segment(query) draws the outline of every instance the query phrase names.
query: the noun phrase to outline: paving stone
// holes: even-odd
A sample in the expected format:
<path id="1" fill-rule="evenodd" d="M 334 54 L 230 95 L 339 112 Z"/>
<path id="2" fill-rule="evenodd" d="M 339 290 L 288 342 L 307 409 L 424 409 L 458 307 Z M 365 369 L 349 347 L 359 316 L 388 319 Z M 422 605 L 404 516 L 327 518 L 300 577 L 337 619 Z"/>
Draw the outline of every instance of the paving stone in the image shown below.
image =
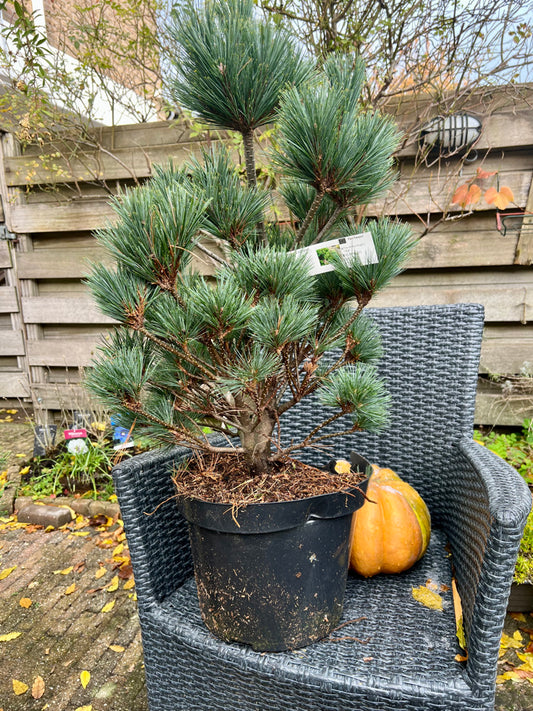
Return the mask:
<path id="1" fill-rule="evenodd" d="M 31 503 L 26 505 L 18 511 L 18 521 L 20 522 L 43 526 L 45 528 L 51 526 L 58 528 L 72 520 L 72 516 L 71 512 L 68 508 L 35 503 Z"/>

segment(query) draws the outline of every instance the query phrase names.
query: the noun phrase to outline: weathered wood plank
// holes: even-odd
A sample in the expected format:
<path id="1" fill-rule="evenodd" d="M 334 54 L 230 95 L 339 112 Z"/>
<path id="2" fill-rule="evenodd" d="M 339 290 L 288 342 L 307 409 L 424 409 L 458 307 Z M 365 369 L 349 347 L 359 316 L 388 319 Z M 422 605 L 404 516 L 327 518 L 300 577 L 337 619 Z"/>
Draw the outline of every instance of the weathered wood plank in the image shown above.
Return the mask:
<path id="1" fill-rule="evenodd" d="M 8 244 L 0 241 L 0 269 L 9 268 L 11 267 L 11 261 L 9 249 Z"/>
<path id="2" fill-rule="evenodd" d="M 16 296 L 16 292 L 14 287 L 0 287 L 0 313 L 9 313 L 18 312 L 19 309 Z"/>
<path id="3" fill-rule="evenodd" d="M 496 229 L 476 230 L 470 228 L 470 216 L 462 221 L 452 223 L 453 230 L 449 229 L 445 231 L 436 230 L 425 235 L 417 244 L 407 264 L 409 269 L 419 269 L 453 267 L 472 267 L 507 266 L 513 263 L 517 241 L 517 237 L 509 235 L 504 238 Z M 422 231 L 414 225 L 413 232 Z"/>
<path id="4" fill-rule="evenodd" d="M 71 201 L 64 204 L 56 203 L 21 205 L 12 205 L 11 216 L 12 220 L 11 231 L 18 233 L 78 231 L 94 230 L 104 226 L 107 220 L 115 219 L 115 214 L 108 199 L 96 200 Z"/>
<path id="5" fill-rule="evenodd" d="M 36 156 L 22 156 L 5 159 L 6 184 L 11 187 L 44 184 L 50 185 L 77 181 L 114 180 L 125 180 L 135 178 L 145 178 L 153 175 L 153 164 L 165 164 L 171 159 L 178 164 L 190 159 L 193 153 L 200 154 L 201 144 L 198 140 L 189 143 L 171 144 L 153 147 L 118 148 L 112 154 L 93 151 L 75 158 L 56 158 L 50 161 L 42 161 Z"/>
<path id="6" fill-rule="evenodd" d="M 0 372 L 0 397 L 7 398 L 25 398 L 30 396 L 30 390 L 27 375 L 21 372 Z"/>
<path id="7" fill-rule="evenodd" d="M 24 348 L 23 337 L 21 331 L 9 330 L 0 330 L 0 356 L 15 356 L 24 355 L 25 351 Z"/>
<path id="8" fill-rule="evenodd" d="M 372 300 L 372 306 L 405 306 L 461 303 L 482 303 L 485 307 L 485 317 L 487 321 L 524 323 L 533 319 L 533 271 L 527 270 L 519 271 L 506 269 L 499 271 L 492 270 L 474 271 L 459 270 L 455 272 L 421 272 L 411 271 L 400 275 L 382 292 Z"/>
<path id="9" fill-rule="evenodd" d="M 82 278 L 90 272 L 90 262 L 101 262 L 110 263 L 109 254 L 103 249 L 98 247 L 96 240 L 94 240 L 94 249 L 66 249 L 59 254 L 57 249 L 46 250 L 42 249 L 37 251 L 17 255 L 17 269 L 19 278 L 30 279 L 67 279 Z"/>
<path id="10" fill-rule="evenodd" d="M 71 411 L 75 409 L 82 409 L 82 405 L 88 406 L 90 399 L 88 392 L 81 385 L 73 384 L 53 383 L 49 384 L 41 383 L 32 386 L 32 393 L 35 400 L 39 400 L 40 405 L 43 409 L 58 410 L 66 410 Z"/>
<path id="11" fill-rule="evenodd" d="M 94 357 L 97 353 L 97 346 L 102 342 L 102 338 L 97 337 L 95 338 L 70 338 L 63 340 L 50 340 L 28 341 L 27 346 L 27 353 L 29 362 L 31 366 L 65 367 L 85 367 L 89 365 Z"/>
<path id="12" fill-rule="evenodd" d="M 479 385 L 477 394 L 474 421 L 476 425 L 507 426 L 518 426 L 522 424 L 524 419 L 533 417 L 533 395 L 504 395 L 500 386 L 483 383 Z"/>
<path id="13" fill-rule="evenodd" d="M 22 297 L 22 309 L 25 322 L 31 324 L 37 323 L 80 324 L 106 324 L 115 323 L 114 320 L 102 314 L 90 297 L 77 295 L 72 297 L 48 296 Z"/>
<path id="14" fill-rule="evenodd" d="M 528 362 L 533 370 L 533 325 L 523 325 L 517 324 L 513 326 L 485 326 L 481 352 L 480 372 L 498 374 L 519 374 Z"/>
<path id="15" fill-rule="evenodd" d="M 523 219 L 516 250 L 514 264 L 529 265 L 533 264 L 533 179 L 532 179 L 527 201 L 525 207 L 525 216 Z"/>

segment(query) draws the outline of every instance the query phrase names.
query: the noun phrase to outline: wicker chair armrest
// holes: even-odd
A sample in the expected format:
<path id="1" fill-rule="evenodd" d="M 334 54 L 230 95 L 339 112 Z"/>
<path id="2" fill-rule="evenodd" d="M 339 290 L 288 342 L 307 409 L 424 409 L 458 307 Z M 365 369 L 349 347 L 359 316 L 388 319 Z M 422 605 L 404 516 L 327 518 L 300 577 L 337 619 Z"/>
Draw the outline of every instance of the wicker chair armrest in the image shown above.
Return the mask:
<path id="1" fill-rule="evenodd" d="M 494 682 L 500 641 L 518 548 L 532 501 L 528 487 L 520 475 L 498 456 L 465 436 L 456 446 L 449 467 L 439 484 L 442 505 L 441 516 L 452 550 L 452 560 L 463 610 L 463 619 L 468 648 L 467 672 L 473 685 L 482 696 L 494 694 Z"/>
<path id="2" fill-rule="evenodd" d="M 175 464 L 190 453 L 188 449 L 177 447 L 171 449 L 157 450 L 140 455 L 119 464 L 112 471 L 120 506 L 134 571 L 139 608 L 141 615 L 144 609 L 160 602 L 182 585 L 192 574 L 193 569 L 190 551 L 188 528 L 174 501 L 175 493 L 171 477 Z"/>

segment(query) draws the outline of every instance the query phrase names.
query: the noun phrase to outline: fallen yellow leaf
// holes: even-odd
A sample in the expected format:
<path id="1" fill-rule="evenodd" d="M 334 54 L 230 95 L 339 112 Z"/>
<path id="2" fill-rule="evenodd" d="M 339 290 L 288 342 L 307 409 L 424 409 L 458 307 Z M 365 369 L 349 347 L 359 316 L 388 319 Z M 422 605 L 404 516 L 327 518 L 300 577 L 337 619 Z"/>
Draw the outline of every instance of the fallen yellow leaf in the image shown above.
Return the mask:
<path id="1" fill-rule="evenodd" d="M 15 409 L 10 409 L 5 411 L 7 412 L 5 413 L 10 414 L 17 414 L 17 410 Z"/>
<path id="2" fill-rule="evenodd" d="M 443 610 L 442 596 L 424 586 L 420 586 L 417 588 L 412 588 L 412 597 L 419 602 L 430 609 L 439 610 Z"/>
<path id="3" fill-rule="evenodd" d="M 29 473 L 30 469 L 30 466 L 27 466 L 19 470 L 19 474 L 21 475 L 25 475 L 25 474 Z"/>
<path id="4" fill-rule="evenodd" d="M 112 600 L 112 601 L 108 603 L 102 608 L 101 612 L 104 613 L 110 612 L 113 608 L 115 604 L 115 600 Z"/>
<path id="5" fill-rule="evenodd" d="M 32 600 L 29 598 L 23 597 L 25 598 L 21 598 L 19 602 L 20 606 L 27 609 L 27 608 L 31 607 L 32 603 Z"/>
<path id="6" fill-rule="evenodd" d="M 95 578 L 98 579 L 102 577 L 107 571 L 108 570 L 104 567 L 99 567 L 95 574 Z"/>
<path id="7" fill-rule="evenodd" d="M 72 536 L 83 537 L 89 536 L 90 534 L 90 532 L 86 531 L 76 531 L 71 533 Z"/>
<path id="8" fill-rule="evenodd" d="M 517 621 L 519 622 L 526 623 L 526 619 L 524 614 L 522 613 L 510 613 L 511 617 Z"/>
<path id="9" fill-rule="evenodd" d="M 516 633 L 511 637 L 504 632 L 501 638 L 500 648 L 506 650 L 504 649 L 512 648 L 517 649 L 523 647 L 523 639 L 521 634 L 517 630 L 519 637 L 516 636 Z"/>
<path id="10" fill-rule="evenodd" d="M 13 690 L 16 696 L 17 695 L 21 695 L 25 693 L 29 688 L 26 684 L 20 681 L 14 679 L 12 680 Z"/>
<path id="11" fill-rule="evenodd" d="M 455 657 L 455 661 L 459 662 L 463 662 L 467 661 L 468 657 L 460 654 L 456 654 Z"/>
<path id="12" fill-rule="evenodd" d="M 118 575 L 117 575 L 112 578 L 112 579 L 110 583 L 107 588 L 108 593 L 109 592 L 113 592 L 117 590 L 119 585 L 119 580 Z"/>
<path id="13" fill-rule="evenodd" d="M 87 706 L 78 707 L 75 711 L 92 711 L 92 705 L 85 705 Z"/>
<path id="14" fill-rule="evenodd" d="M 71 585 L 66 589 L 64 594 L 67 595 L 72 594 L 76 589 L 76 584 L 74 583 Z"/>
<path id="15" fill-rule="evenodd" d="M 53 571 L 54 576 L 55 575 L 59 574 L 64 575 L 66 575 L 72 572 L 73 570 L 73 566 L 70 566 L 70 567 L 60 570 Z"/>
<path id="16" fill-rule="evenodd" d="M 34 681 L 32 687 L 31 694 L 34 699 L 40 699 L 43 695 L 45 691 L 45 684 L 44 680 L 41 676 L 37 676 Z"/>
<path id="17" fill-rule="evenodd" d="M 80 681 L 83 688 L 85 689 L 89 683 L 91 676 L 90 672 L 85 670 L 83 670 L 80 674 Z"/>
<path id="18" fill-rule="evenodd" d="M 533 671 L 533 653 L 522 653 L 516 652 L 517 655 L 522 662 L 525 662 L 518 668 L 528 671 Z"/>
<path id="19" fill-rule="evenodd" d="M 120 653 L 124 652 L 125 650 L 126 649 L 122 646 L 118 645 L 109 645 L 108 648 L 115 652 Z"/>
<path id="20" fill-rule="evenodd" d="M 122 543 L 118 543 L 120 544 L 116 546 L 112 553 L 112 555 L 113 557 L 118 556 L 121 554 L 124 549 L 124 544 Z"/>
<path id="21" fill-rule="evenodd" d="M 2 580 L 8 577 L 17 567 L 16 564 L 14 567 L 8 568 L 5 569 L 0 572 L 0 580 Z"/>
<path id="22" fill-rule="evenodd" d="M 123 587 L 123 589 L 128 590 L 134 587 L 135 585 L 135 583 L 134 578 L 130 578 L 130 579 L 126 581 Z"/>
<path id="23" fill-rule="evenodd" d="M 13 632 L 2 635 L 0 635 L 0 642 L 6 642 L 11 641 L 19 637 L 22 633 L 20 632 Z"/>

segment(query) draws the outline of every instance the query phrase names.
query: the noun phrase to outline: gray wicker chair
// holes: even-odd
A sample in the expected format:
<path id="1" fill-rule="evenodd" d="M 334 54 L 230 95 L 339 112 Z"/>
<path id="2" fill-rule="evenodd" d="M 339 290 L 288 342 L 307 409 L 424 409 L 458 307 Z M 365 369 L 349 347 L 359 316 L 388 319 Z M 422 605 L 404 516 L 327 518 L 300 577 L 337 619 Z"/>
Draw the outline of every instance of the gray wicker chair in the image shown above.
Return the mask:
<path id="1" fill-rule="evenodd" d="M 521 477 L 503 461 L 471 440 L 483 315 L 482 306 L 462 305 L 370 310 L 382 333 L 386 353 L 380 367 L 393 397 L 391 429 L 378 436 L 360 433 L 335 444 L 335 456 L 344 456 L 354 448 L 375 463 L 392 468 L 421 492 L 431 511 L 434 528 L 428 552 L 412 570 L 397 576 L 378 576 L 367 581 L 351 575 L 347 587 L 343 627 L 328 639 L 295 652 L 261 654 L 241 645 L 221 643 L 208 632 L 200 618 L 189 551 L 187 529 L 173 501 L 168 501 L 151 516 L 145 515 L 174 494 L 168 472 L 185 450 L 150 453 L 125 462 L 115 469 L 115 480 L 135 572 L 150 711 L 271 711 L 456 710 L 479 711 L 493 708 L 498 649 L 518 545 L 531 503 L 531 496 Z M 468 656 L 467 663 L 456 661 L 457 645 L 451 587 L 452 565 L 462 601 Z M 443 586 L 444 611 L 429 610 L 412 598 L 412 587 L 424 585 L 429 578 Z M 308 429 L 316 417 L 317 403 L 309 403 L 290 412 L 284 430 Z M 317 453 L 307 453 L 306 458 L 317 462 Z"/>

